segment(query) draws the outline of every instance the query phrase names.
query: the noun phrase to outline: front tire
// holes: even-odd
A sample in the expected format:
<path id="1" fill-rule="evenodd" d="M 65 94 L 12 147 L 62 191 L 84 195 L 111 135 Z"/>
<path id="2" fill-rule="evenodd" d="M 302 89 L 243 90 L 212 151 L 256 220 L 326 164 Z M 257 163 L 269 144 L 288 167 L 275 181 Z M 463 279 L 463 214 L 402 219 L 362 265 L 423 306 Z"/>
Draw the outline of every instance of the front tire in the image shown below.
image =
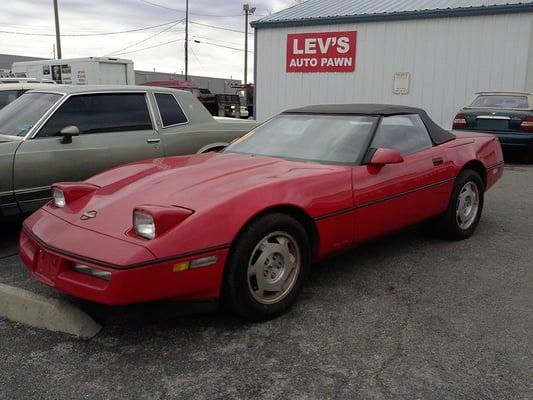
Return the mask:
<path id="1" fill-rule="evenodd" d="M 262 217 L 251 223 L 239 236 L 232 251 L 227 267 L 223 291 L 223 299 L 230 310 L 248 320 L 253 321 L 262 321 L 271 319 L 284 313 L 291 307 L 300 291 L 310 268 L 311 258 L 311 251 L 307 234 L 305 230 L 297 220 L 285 214 L 273 213 Z"/>
<path id="2" fill-rule="evenodd" d="M 467 169 L 461 172 L 456 179 L 449 205 L 443 219 L 444 227 L 445 232 L 449 238 L 456 240 L 461 240 L 469 237 L 473 234 L 479 223 L 481 217 L 484 201 L 484 184 L 479 174 L 475 171 Z"/>

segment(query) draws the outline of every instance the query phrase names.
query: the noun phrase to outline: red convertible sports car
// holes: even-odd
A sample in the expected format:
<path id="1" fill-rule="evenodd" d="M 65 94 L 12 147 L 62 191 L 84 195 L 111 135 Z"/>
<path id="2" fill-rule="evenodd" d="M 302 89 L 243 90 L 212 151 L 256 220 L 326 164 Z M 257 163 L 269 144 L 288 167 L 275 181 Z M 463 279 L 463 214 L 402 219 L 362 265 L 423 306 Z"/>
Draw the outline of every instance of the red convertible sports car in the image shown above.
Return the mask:
<path id="1" fill-rule="evenodd" d="M 472 235 L 480 219 L 485 192 L 503 175 L 503 161 L 501 147 L 496 136 L 469 132 L 451 132 L 440 129 L 422 109 L 385 105 L 329 105 L 307 107 L 284 112 L 233 143 L 222 153 L 163 158 L 133 163 L 107 171 L 83 182 L 55 184 L 53 188 L 54 199 L 25 221 L 20 240 L 20 257 L 38 280 L 63 292 L 96 302 L 115 305 L 166 299 L 197 300 L 219 298 L 236 313 L 250 320 L 265 320 L 286 311 L 295 300 L 313 261 L 417 222 L 438 217 L 444 230 L 451 238 L 462 239 Z"/>

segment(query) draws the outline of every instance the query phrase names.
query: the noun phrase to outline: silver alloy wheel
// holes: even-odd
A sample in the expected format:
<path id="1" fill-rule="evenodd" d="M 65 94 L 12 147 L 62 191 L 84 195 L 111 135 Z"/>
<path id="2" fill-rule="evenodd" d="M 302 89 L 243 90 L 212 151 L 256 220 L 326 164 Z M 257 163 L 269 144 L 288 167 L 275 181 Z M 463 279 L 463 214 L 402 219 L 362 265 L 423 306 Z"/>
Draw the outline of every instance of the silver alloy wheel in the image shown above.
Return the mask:
<path id="1" fill-rule="evenodd" d="M 460 190 L 456 207 L 456 218 L 458 226 L 463 230 L 467 230 L 474 222 L 477 216 L 479 209 L 479 190 L 476 184 L 472 181 L 468 181 Z"/>
<path id="2" fill-rule="evenodd" d="M 292 236 L 285 232 L 278 231 L 269 234 L 260 240 L 252 252 L 248 265 L 248 285 L 251 293 L 255 300 L 263 304 L 273 304 L 278 302 L 288 295 L 294 286 L 300 272 L 301 260 L 299 247 L 296 241 Z"/>

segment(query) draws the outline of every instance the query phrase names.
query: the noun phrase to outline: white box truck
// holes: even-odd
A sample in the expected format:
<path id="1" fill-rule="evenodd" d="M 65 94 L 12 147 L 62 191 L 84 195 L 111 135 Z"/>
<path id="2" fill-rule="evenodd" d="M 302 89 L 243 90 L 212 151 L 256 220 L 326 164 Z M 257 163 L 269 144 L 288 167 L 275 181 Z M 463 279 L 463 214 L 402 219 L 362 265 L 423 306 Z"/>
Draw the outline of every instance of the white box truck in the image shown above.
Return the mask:
<path id="1" fill-rule="evenodd" d="M 15 62 L 12 66 L 12 73 L 17 77 L 24 77 L 45 79 L 51 79 L 60 84 L 87 85 L 114 84 L 135 85 L 135 75 L 133 65 L 133 61 L 126 59 L 122 59 L 102 57 L 89 57 L 85 58 L 50 60 L 45 60 L 22 62 Z"/>

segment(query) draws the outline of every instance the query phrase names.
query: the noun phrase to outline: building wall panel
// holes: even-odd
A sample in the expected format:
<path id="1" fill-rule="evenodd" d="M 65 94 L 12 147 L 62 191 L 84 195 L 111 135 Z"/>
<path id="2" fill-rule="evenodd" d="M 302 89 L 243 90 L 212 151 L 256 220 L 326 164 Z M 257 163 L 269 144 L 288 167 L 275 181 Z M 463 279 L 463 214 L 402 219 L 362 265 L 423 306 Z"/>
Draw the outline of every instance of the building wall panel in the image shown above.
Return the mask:
<path id="1" fill-rule="evenodd" d="M 366 102 L 390 103 L 422 107 L 441 125 L 449 127 L 456 111 L 467 103 L 476 91 L 489 90 L 512 90 L 523 91 L 530 84 L 531 54 L 533 31 L 533 13 L 524 13 L 469 17 L 359 23 L 279 28 L 261 28 L 257 30 L 256 100 L 257 118 L 262 121 L 288 108 L 320 103 L 343 103 Z M 358 30 L 356 73 L 285 73 L 285 67 L 287 33 L 340 31 Z M 411 73 L 410 92 L 406 95 L 393 95 L 393 76 L 395 72 L 407 72 Z"/>

